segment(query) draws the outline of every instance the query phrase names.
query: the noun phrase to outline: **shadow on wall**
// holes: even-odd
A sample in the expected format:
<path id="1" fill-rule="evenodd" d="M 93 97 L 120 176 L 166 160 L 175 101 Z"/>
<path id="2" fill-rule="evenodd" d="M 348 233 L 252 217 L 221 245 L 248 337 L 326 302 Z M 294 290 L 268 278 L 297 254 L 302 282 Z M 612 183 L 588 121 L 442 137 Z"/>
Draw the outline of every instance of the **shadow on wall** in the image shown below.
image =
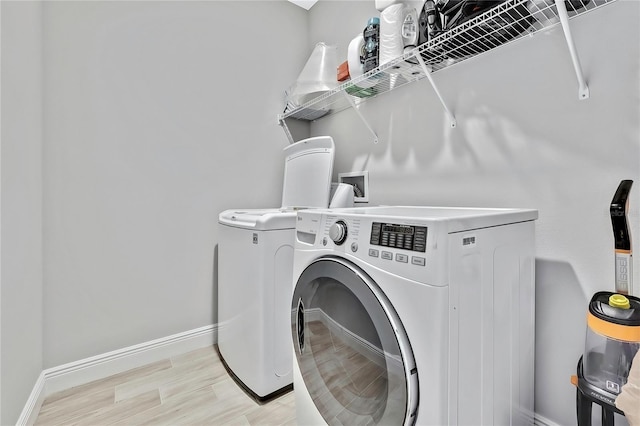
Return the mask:
<path id="1" fill-rule="evenodd" d="M 575 388 L 570 382 L 570 376 L 575 374 L 577 362 L 583 351 L 586 328 L 586 309 L 591 295 L 586 295 L 573 268 L 569 263 L 544 259 L 536 259 L 536 347 L 535 360 L 536 376 L 535 409 L 536 413 L 559 424 L 567 425 L 576 424 L 575 405 Z"/>

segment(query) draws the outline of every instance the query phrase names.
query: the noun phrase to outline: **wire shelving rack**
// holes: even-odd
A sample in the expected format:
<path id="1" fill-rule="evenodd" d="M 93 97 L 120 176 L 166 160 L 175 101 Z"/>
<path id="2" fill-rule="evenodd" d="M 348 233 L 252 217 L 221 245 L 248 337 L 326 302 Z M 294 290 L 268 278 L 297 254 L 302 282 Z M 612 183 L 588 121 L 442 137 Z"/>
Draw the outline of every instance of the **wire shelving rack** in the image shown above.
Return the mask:
<path id="1" fill-rule="evenodd" d="M 375 133 L 358 110 L 357 106 L 362 103 L 410 83 L 428 78 L 451 121 L 451 128 L 456 126 L 455 118 L 448 108 L 431 77 L 435 73 L 504 45 L 560 24 L 562 26 L 572 59 L 579 86 L 579 99 L 589 98 L 589 92 L 584 79 L 569 27 L 568 20 L 599 8 L 618 0 L 508 0 L 468 21 L 431 39 L 425 43 L 386 63 L 358 77 L 347 81 L 299 106 L 288 105 L 284 112 L 277 117 L 292 144 L 293 140 L 284 120 L 290 118 L 312 121 L 327 115 L 351 108 L 355 110 L 377 140 Z"/>

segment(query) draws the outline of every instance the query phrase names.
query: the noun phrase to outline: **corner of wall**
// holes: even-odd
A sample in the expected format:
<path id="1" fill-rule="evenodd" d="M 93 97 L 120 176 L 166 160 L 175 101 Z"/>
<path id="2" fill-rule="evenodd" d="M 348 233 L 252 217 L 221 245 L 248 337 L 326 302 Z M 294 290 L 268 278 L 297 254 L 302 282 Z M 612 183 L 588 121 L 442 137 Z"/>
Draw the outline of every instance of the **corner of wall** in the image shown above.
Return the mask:
<path id="1" fill-rule="evenodd" d="M 43 103 L 42 92 L 43 59 L 42 42 L 42 2 L 0 2 L 0 41 L 2 46 L 1 79 L 1 102 L 0 119 L 2 131 L 0 149 L 0 346 L 0 424 L 14 424 L 19 417 L 20 411 L 43 367 L 42 274 L 42 120 Z"/>

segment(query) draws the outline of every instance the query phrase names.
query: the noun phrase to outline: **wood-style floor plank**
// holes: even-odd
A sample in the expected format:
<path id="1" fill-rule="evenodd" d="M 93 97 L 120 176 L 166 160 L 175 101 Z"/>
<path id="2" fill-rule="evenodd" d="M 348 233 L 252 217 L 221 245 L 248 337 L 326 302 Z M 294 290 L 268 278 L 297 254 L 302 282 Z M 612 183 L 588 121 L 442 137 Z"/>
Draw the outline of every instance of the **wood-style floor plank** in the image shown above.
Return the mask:
<path id="1" fill-rule="evenodd" d="M 161 405 L 161 400 L 158 390 L 153 390 L 124 401 L 117 402 L 94 412 L 89 415 L 68 424 L 71 426 L 91 426 L 115 423 L 119 421 L 126 421 L 134 415 L 140 412 L 144 412 L 150 409 Z"/>
<path id="2" fill-rule="evenodd" d="M 51 395 L 44 401 L 35 424 L 39 426 L 91 426 L 114 425 L 124 426 L 141 425 L 241 425 L 245 426 L 274 425 L 295 425 L 295 406 L 292 392 L 262 405 L 255 402 L 230 378 L 213 347 L 207 347 L 70 389 Z"/>

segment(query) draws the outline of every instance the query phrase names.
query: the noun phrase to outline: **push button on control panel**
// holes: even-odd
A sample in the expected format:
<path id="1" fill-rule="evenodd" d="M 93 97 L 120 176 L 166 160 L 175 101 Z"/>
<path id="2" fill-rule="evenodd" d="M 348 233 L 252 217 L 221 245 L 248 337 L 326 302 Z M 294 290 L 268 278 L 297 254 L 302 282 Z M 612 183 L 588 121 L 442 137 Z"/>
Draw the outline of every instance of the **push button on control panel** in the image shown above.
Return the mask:
<path id="1" fill-rule="evenodd" d="M 408 263 L 408 256 L 404 254 L 396 253 L 396 261 L 399 262 L 404 263 Z"/>
<path id="2" fill-rule="evenodd" d="M 381 257 L 383 258 L 381 259 L 392 260 L 393 258 L 393 254 L 391 252 L 383 251 L 382 252 Z"/>
<path id="3" fill-rule="evenodd" d="M 374 257 L 379 257 L 379 251 L 376 249 L 369 249 L 369 253 L 368 251 L 369 256 Z"/>
<path id="4" fill-rule="evenodd" d="M 417 226 L 414 238 L 414 247 L 416 251 L 425 252 L 426 248 L 426 228 L 422 228 L 418 227 Z"/>
<path id="5" fill-rule="evenodd" d="M 411 262 L 413 265 L 424 266 L 426 265 L 426 260 L 424 257 L 412 256 Z"/>

